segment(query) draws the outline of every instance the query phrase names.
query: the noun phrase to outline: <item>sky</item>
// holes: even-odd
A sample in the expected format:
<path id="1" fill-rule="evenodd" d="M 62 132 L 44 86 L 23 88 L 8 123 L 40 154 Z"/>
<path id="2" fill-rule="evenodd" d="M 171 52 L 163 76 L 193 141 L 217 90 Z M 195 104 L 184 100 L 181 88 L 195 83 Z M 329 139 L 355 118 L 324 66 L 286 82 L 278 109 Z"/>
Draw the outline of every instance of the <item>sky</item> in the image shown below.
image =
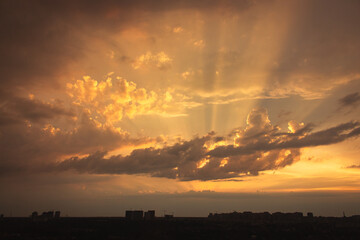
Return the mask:
<path id="1" fill-rule="evenodd" d="M 0 22 L 2 33 L 0 44 L 0 212 L 7 216 L 28 216 L 33 211 L 61 210 L 63 216 L 124 216 L 126 209 L 155 209 L 157 217 L 170 212 L 177 216 L 206 216 L 210 212 L 251 211 L 313 212 L 317 216 L 360 215 L 360 185 L 360 27 L 360 2 L 355 0 L 344 1 L 326 0 L 253 0 L 225 1 L 104 0 L 47 1 L 5 0 L 0 3 Z"/>

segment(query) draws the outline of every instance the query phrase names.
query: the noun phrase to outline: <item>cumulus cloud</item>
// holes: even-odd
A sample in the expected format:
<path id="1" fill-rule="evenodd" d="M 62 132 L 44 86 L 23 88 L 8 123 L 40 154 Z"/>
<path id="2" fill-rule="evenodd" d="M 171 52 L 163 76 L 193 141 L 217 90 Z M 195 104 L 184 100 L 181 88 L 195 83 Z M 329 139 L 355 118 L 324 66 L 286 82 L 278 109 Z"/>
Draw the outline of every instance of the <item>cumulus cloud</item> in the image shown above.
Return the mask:
<path id="1" fill-rule="evenodd" d="M 105 81 L 97 81 L 86 75 L 82 80 L 77 80 L 76 82 L 67 84 L 67 92 L 75 105 L 83 108 L 92 115 L 93 118 L 100 123 L 105 123 L 112 124 L 120 121 L 125 117 L 132 118 L 137 115 L 148 114 L 156 114 L 169 117 L 174 116 L 185 115 L 185 110 L 191 108 L 201 105 L 200 103 L 194 102 L 183 94 L 176 92 L 172 89 L 167 89 L 161 92 L 148 91 L 144 88 L 140 88 L 133 82 L 120 77 L 114 77 L 108 76 Z"/>
<path id="2" fill-rule="evenodd" d="M 82 158 L 76 157 L 70 158 L 50 167 L 54 171 L 74 170 L 82 173 L 105 174 L 147 174 L 151 176 L 178 179 L 183 181 L 194 180 L 206 180 L 229 179 L 252 175 L 256 177 L 261 171 L 278 169 L 292 164 L 300 159 L 300 148 L 333 144 L 360 135 L 360 122 L 350 122 L 320 131 L 313 132 L 312 127 L 298 124 L 293 121 L 289 123 L 289 132 L 282 132 L 278 127 L 271 124 L 266 109 L 255 109 L 248 114 L 246 127 L 242 129 L 236 129 L 226 137 L 217 136 L 214 131 L 202 137 L 196 137 L 188 141 L 181 141 L 171 146 L 166 146 L 162 148 L 148 148 L 135 150 L 128 156 L 117 155 L 106 157 L 107 152 L 97 152 Z"/>

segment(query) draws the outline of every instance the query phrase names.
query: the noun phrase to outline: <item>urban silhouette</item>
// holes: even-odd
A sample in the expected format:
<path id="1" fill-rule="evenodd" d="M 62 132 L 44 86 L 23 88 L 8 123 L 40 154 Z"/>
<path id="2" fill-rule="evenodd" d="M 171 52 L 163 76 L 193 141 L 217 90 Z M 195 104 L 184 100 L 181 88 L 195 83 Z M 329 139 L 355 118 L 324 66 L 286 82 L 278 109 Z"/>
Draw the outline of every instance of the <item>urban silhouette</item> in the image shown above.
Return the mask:
<path id="1" fill-rule="evenodd" d="M 301 212 L 287 213 L 278 212 L 272 213 L 267 212 L 255 213 L 249 211 L 224 213 L 209 213 L 208 217 L 178 217 L 168 214 L 161 216 L 155 216 L 155 210 L 125 210 L 125 217 L 60 217 L 60 211 L 52 211 L 44 212 L 40 215 L 35 211 L 28 217 L 7 217 L 1 214 L 0 227 L 0 239 L 8 240 L 13 239 L 360 239 L 360 215 L 337 217 L 327 217 L 315 216 L 310 212 L 305 215 Z"/>

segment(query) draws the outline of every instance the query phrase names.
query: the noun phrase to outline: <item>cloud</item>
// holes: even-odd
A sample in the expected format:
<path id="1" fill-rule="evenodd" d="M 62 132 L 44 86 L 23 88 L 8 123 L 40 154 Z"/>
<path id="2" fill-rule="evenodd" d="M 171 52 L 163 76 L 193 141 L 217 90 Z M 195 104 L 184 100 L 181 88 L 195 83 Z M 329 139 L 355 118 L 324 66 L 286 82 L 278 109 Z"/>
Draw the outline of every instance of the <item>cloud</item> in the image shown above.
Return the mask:
<path id="1" fill-rule="evenodd" d="M 154 114 L 171 117 L 174 116 L 182 116 L 186 114 L 186 110 L 195 107 L 202 105 L 193 101 L 184 95 L 173 90 L 169 89 L 157 92 L 149 91 L 144 88 L 140 88 L 133 82 L 120 77 L 114 77 L 108 76 L 105 81 L 97 81 L 88 76 L 84 76 L 83 79 L 67 84 L 67 92 L 72 100 L 74 105 L 81 107 L 91 114 L 93 118 L 100 123 L 114 124 L 120 121 L 125 117 L 132 118 L 138 115 L 147 114 Z"/>
<path id="2" fill-rule="evenodd" d="M 226 146 L 222 146 L 217 148 L 213 150 L 208 153 L 209 155 L 218 157 L 231 156 L 235 156 L 245 154 L 251 154 L 257 151 L 267 151 L 283 149 L 288 149 L 293 148 L 297 149 L 305 147 L 312 147 L 324 145 L 328 145 L 341 142 L 349 138 L 356 136 L 360 134 L 359 122 L 349 122 L 326 130 L 312 133 L 301 138 L 291 138 L 292 135 L 287 135 L 291 137 L 285 141 L 282 139 L 277 139 L 272 142 L 258 142 L 254 143 L 244 146 L 235 147 L 234 145 Z"/>
<path id="3" fill-rule="evenodd" d="M 340 99 L 339 98 L 339 103 L 341 107 L 351 107 L 355 108 L 360 102 L 360 96 L 358 92 L 354 92 L 356 93 L 349 94 L 344 97 Z"/>
<path id="4" fill-rule="evenodd" d="M 110 151 L 118 146 L 135 143 L 137 139 L 130 140 L 129 134 L 115 127 L 120 120 L 144 114 L 156 114 L 164 116 L 184 116 L 187 110 L 201 104 L 174 90 L 175 75 L 182 80 L 188 91 L 211 92 L 215 95 L 241 93 L 233 97 L 214 99 L 214 103 L 229 103 L 243 99 L 274 98 L 295 94 L 310 98 L 318 98 L 331 89 L 358 77 L 360 32 L 353 22 L 359 22 L 358 3 L 353 1 L 340 4 L 336 1 L 306 1 L 298 6 L 296 1 L 285 5 L 277 1 L 191 1 L 187 0 L 166 2 L 160 1 L 76 1 L 71 3 L 60 1 L 39 1 L 31 2 L 18 0 L 0 2 L 0 17 L 3 36 L 0 40 L 1 102 L 0 110 L 1 140 L 1 162 L 27 168 L 33 162 L 53 161 L 65 156 Z M 358 134 L 358 122 L 351 122 L 318 132 L 313 132 L 313 126 L 293 122 L 289 124 L 291 131 L 284 133 L 270 122 L 265 111 L 258 110 L 252 112 L 245 129 L 237 129 L 232 137 L 212 136 L 194 138 L 189 144 L 205 141 L 197 146 L 198 155 L 192 163 L 186 158 L 175 158 L 180 162 L 172 169 L 168 168 L 156 170 L 157 161 L 153 163 L 155 171 L 143 170 L 146 174 L 177 178 L 182 180 L 199 179 L 229 178 L 243 174 L 255 175 L 264 170 L 285 166 L 297 160 L 300 148 L 337 143 Z M 160 82 L 151 72 L 142 83 L 164 87 L 162 91 L 156 92 L 137 86 L 134 82 L 121 78 L 112 78 L 102 81 L 86 78 L 68 84 L 66 90 L 72 101 L 72 106 L 66 106 L 60 101 L 44 101 L 37 97 L 26 99 L 28 89 L 38 88 L 40 96 L 50 89 L 58 94 L 61 80 L 76 79 L 88 70 L 100 65 L 94 72 L 107 65 L 105 58 L 110 61 L 117 59 L 124 74 L 141 76 L 142 68 L 169 70 L 175 71 L 152 71 L 163 75 Z M 143 40 L 132 45 L 119 37 L 127 29 L 138 29 L 156 40 L 150 43 Z M 181 23 L 183 34 L 164 33 L 164 19 L 169 26 L 178 26 L 179 16 L 197 16 Z M 359 101 L 357 92 L 340 100 L 341 106 L 355 106 Z M 202 52 L 193 54 L 194 41 L 201 39 L 205 44 Z M 170 146 L 162 149 L 149 149 L 146 154 L 164 154 Z M 174 38 L 184 43 L 180 49 L 174 48 Z M 129 161 L 127 157 L 118 156 L 119 160 Z M 60 119 L 69 122 L 61 127 Z M 186 154 L 179 150 L 174 156 Z M 225 32 L 232 32 L 230 38 Z"/>
<path id="5" fill-rule="evenodd" d="M 143 114 L 156 114 L 167 117 L 184 115 L 186 110 L 198 106 L 198 104 L 185 96 L 170 89 L 158 93 L 137 87 L 135 83 L 119 77 L 108 76 L 106 80 L 98 82 L 92 78 L 88 77 L 67 84 L 67 95 L 63 95 L 63 102 L 57 99 L 48 101 L 40 100 L 31 93 L 28 98 L 15 96 L 6 92 L 0 96 L 0 174 L 10 174 L 14 172 L 33 171 L 73 155 L 83 155 L 90 152 L 119 150 L 124 147 L 134 146 L 162 141 L 160 137 L 156 139 L 139 135 L 135 137 L 118 127 L 118 123 L 125 117 L 130 118 Z"/>
<path id="6" fill-rule="evenodd" d="M 347 168 L 360 168 L 360 165 L 350 165 L 352 166 L 348 166 Z"/>
<path id="7" fill-rule="evenodd" d="M 196 41 L 193 43 L 195 47 L 197 47 L 201 49 L 205 47 L 205 43 L 204 40 L 199 40 L 197 41 Z"/>
<path id="8" fill-rule="evenodd" d="M 173 33 L 181 33 L 184 29 L 183 28 L 179 26 L 180 27 L 175 27 L 172 29 Z"/>
<path id="9" fill-rule="evenodd" d="M 147 21 L 152 21 L 160 12 L 164 12 L 181 9 L 185 10 L 198 9 L 217 9 L 240 10 L 248 8 L 250 4 L 247 0 L 234 2 L 230 8 L 227 4 L 220 4 L 216 1 L 210 1 L 194 3 L 193 1 L 187 0 L 172 2 L 138 0 L 134 1 L 118 1 L 108 0 L 100 2 L 92 0 L 78 0 L 72 3 L 55 0 L 50 2 L 39 0 L 31 3 L 25 0 L 18 0 L 14 1 L 4 1 L 0 3 L 0 22 L 3 36 L 0 40 L 1 55 L 0 60 L 0 70 L 2 74 L 1 82 L 2 88 L 12 92 L 22 86 L 31 87 L 58 87 L 62 77 L 77 73 L 83 73 L 85 66 L 78 63 L 89 57 L 88 53 L 99 47 L 96 43 L 100 38 L 93 33 L 101 34 L 101 40 L 111 45 L 111 37 L 125 29 L 138 26 Z"/>
<path id="10" fill-rule="evenodd" d="M 57 101 L 53 101 L 52 103 L 43 101 L 41 100 L 35 99 L 33 95 L 29 98 L 18 97 L 10 95 L 3 96 L 0 99 L 0 125 L 4 125 L 22 123 L 26 121 L 31 122 L 44 122 L 55 118 L 64 117 L 74 117 L 75 115 L 74 111 L 70 109 L 66 109 L 61 102 Z"/>
<path id="11" fill-rule="evenodd" d="M 246 176 L 257 176 L 261 171 L 278 169 L 292 164 L 300 159 L 300 148 L 333 144 L 360 135 L 360 122 L 350 122 L 320 131 L 313 132 L 311 126 L 304 126 L 293 121 L 289 123 L 289 132 L 281 132 L 279 128 L 271 124 L 265 109 L 255 109 L 248 114 L 247 125 L 244 129 L 236 129 L 229 135 L 234 137 L 219 137 L 213 132 L 201 137 L 196 137 L 188 141 L 181 141 L 171 146 L 166 146 L 162 148 L 154 148 L 136 149 L 128 156 L 117 155 L 106 157 L 107 152 L 98 152 L 82 158 L 76 157 L 65 160 L 49 168 L 54 171 L 74 170 L 82 173 L 105 174 L 147 174 L 151 176 L 178 179 L 182 181 L 197 180 L 207 180 L 230 179 Z"/>
<path id="12" fill-rule="evenodd" d="M 148 66 L 154 67 L 160 70 L 167 70 L 171 68 L 172 62 L 173 60 L 165 53 L 164 52 L 160 52 L 156 54 L 152 54 L 151 52 L 147 52 L 147 53 L 140 56 L 132 63 L 132 67 L 135 69 L 139 69 Z"/>
<path id="13" fill-rule="evenodd" d="M 42 167 L 73 155 L 82 155 L 89 152 L 100 151 L 109 151 L 122 148 L 126 146 L 134 146 L 156 141 L 154 139 L 140 136 L 135 138 L 130 136 L 127 132 L 109 125 L 100 125 L 85 112 L 73 118 L 69 118 L 63 129 L 55 120 L 49 121 L 39 121 L 39 116 L 31 114 L 32 120 L 35 118 L 36 122 L 29 121 L 23 118 L 17 118 L 19 122 L 13 122 L 13 118 L 6 124 L 0 125 L 0 175 L 28 172 L 36 172 Z M 58 120 L 59 115 L 49 116 Z M 49 115 L 45 115 L 46 120 Z"/>
<path id="14" fill-rule="evenodd" d="M 58 83 L 66 77 L 80 76 L 94 67 L 94 61 L 100 62 L 105 61 L 98 52 L 112 52 L 119 56 L 122 66 L 121 56 L 126 56 L 125 61 L 139 57 L 134 63 L 135 68 L 150 66 L 161 69 L 183 70 L 192 67 L 197 69 L 202 67 L 203 76 L 195 76 L 189 89 L 207 92 L 218 90 L 251 89 L 252 85 L 261 85 L 271 95 L 297 94 L 310 98 L 321 97 L 330 89 L 357 75 L 359 58 L 356 53 L 359 48 L 360 34 L 353 22 L 358 22 L 359 18 L 357 13 L 358 3 L 354 1 L 346 2 L 340 4 L 336 1 L 305 1 L 299 5 L 297 1 L 279 5 L 278 1 L 201 1 L 195 2 L 187 0 L 173 2 L 153 1 L 105 1 L 101 2 L 80 0 L 73 3 L 37 1 L 30 3 L 23 0 L 10 2 L 2 2 L 0 16 L 2 29 L 0 67 L 2 73 L 1 88 L 7 91 L 14 91 L 26 88 L 62 86 Z M 191 44 L 200 38 L 205 44 L 203 54 L 191 54 L 189 49 L 183 46 L 178 53 L 171 48 L 173 39 L 168 39 L 161 29 L 164 22 L 178 22 L 176 12 L 185 17 L 193 10 L 199 11 L 203 17 L 189 18 L 191 25 L 181 24 L 184 29 L 191 34 Z M 139 56 L 130 49 L 138 49 L 139 45 L 125 45 L 117 39 L 119 33 L 136 27 L 157 39 L 158 43 L 145 47 L 153 53 Z M 163 59 L 182 59 L 180 63 L 158 60 Z M 219 80 L 212 80 L 216 71 L 220 72 Z M 221 29 L 232 33 L 230 39 Z M 198 25 L 203 27 L 203 31 L 196 30 Z M 325 5 L 328 11 L 321 11 Z M 183 53 L 189 57 L 178 56 Z M 185 61 L 190 66 L 183 66 Z M 182 86 L 189 86 L 187 81 Z M 205 34 L 197 34 L 193 32 L 202 32 Z M 216 87 L 212 85 L 221 81 Z M 159 44 L 164 47 L 159 50 Z"/>

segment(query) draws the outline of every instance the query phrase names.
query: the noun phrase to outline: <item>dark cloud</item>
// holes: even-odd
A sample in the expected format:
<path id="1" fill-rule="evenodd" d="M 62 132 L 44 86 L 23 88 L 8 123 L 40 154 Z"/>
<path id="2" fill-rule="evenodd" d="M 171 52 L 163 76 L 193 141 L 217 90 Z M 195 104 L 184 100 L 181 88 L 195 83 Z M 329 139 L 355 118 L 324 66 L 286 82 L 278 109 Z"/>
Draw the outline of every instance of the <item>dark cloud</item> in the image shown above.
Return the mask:
<path id="1" fill-rule="evenodd" d="M 360 165 L 350 165 L 352 166 L 348 166 L 347 168 L 360 168 Z"/>
<path id="2" fill-rule="evenodd" d="M 275 136 L 272 134 L 268 136 L 268 141 L 260 141 L 256 140 L 256 142 L 243 146 L 237 147 L 233 145 L 221 146 L 207 153 L 212 156 L 221 157 L 226 157 L 234 155 L 250 154 L 259 151 L 268 151 L 278 149 L 300 148 L 307 147 L 313 147 L 323 145 L 327 145 L 341 142 L 349 138 L 356 136 L 360 134 L 360 122 L 349 122 L 347 123 L 338 125 L 338 126 L 321 131 L 316 132 L 305 135 L 291 134 L 287 134 L 287 139 L 280 138 L 280 139 L 272 138 Z"/>
<path id="3" fill-rule="evenodd" d="M 159 176 L 171 178 L 176 178 L 177 171 L 186 173 L 190 170 L 196 168 L 196 162 L 205 155 L 206 151 L 204 145 L 207 140 L 210 140 L 210 136 L 206 136 L 201 138 L 196 138 L 192 140 L 176 144 L 170 147 L 166 147 L 161 149 L 150 148 L 135 150 L 129 155 L 124 157 L 120 155 L 113 156 L 109 158 L 105 158 L 106 152 L 98 152 L 82 159 L 77 157 L 66 160 L 57 165 L 56 169 L 62 171 L 64 170 L 75 169 L 80 172 L 100 173 L 123 174 L 150 173 L 153 176 Z M 175 170 L 176 166 L 180 169 L 179 171 Z"/>
<path id="4" fill-rule="evenodd" d="M 65 109 L 61 102 L 57 101 L 50 103 L 39 100 L 27 98 L 18 97 L 8 95 L 0 97 L 0 125 L 16 124 L 23 123 L 26 121 L 31 122 L 44 122 L 56 118 L 63 117 L 74 117 L 75 115 L 74 111 L 72 110 Z"/>
<path id="5" fill-rule="evenodd" d="M 60 160 L 67 156 L 77 154 L 85 154 L 89 152 L 100 151 L 109 151 L 126 146 L 133 146 L 152 141 L 152 139 L 143 137 L 133 138 L 127 133 L 114 128 L 110 126 L 99 126 L 84 113 L 79 117 L 78 121 L 74 121 L 71 129 L 67 130 L 61 129 L 50 124 L 29 124 L 22 121 L 17 124 L 9 124 L 0 126 L 0 174 L 12 174 L 15 172 L 37 172 L 40 167 Z"/>
<path id="6" fill-rule="evenodd" d="M 266 109 L 253 110 L 249 115 L 247 127 L 238 133 L 233 141 L 236 145 L 227 143 L 223 146 L 218 146 L 211 150 L 209 146 L 218 142 L 219 137 L 212 133 L 202 137 L 197 137 L 189 141 L 180 142 L 175 145 L 158 149 L 150 148 L 134 150 L 129 156 L 118 155 L 105 158 L 106 152 L 98 152 L 83 158 L 76 157 L 68 159 L 50 168 L 56 171 L 74 170 L 81 173 L 110 174 L 149 174 L 150 176 L 172 178 L 184 181 L 191 180 L 206 180 L 229 179 L 249 175 L 257 176 L 261 171 L 282 168 L 299 160 L 301 148 L 333 144 L 360 135 L 360 122 L 350 122 L 320 131 L 314 132 L 307 126 L 297 129 L 291 133 L 283 133 L 275 126 L 271 125 L 268 119 Z"/>
<path id="7" fill-rule="evenodd" d="M 341 107 L 356 107 L 360 102 L 360 96 L 358 92 L 357 92 L 355 93 L 354 93 L 347 95 L 339 100 L 339 105 L 340 103 Z"/>
<path id="8" fill-rule="evenodd" d="M 4 90 L 12 91 L 26 87 L 32 87 L 41 85 L 54 86 L 60 74 L 66 71 L 68 64 L 79 56 L 81 49 L 78 38 L 72 33 L 70 23 L 72 22 L 68 14 L 60 14 L 66 12 L 66 7 L 61 5 L 52 7 L 44 1 L 36 1 L 32 2 L 24 1 L 2 1 L 0 9 L 1 27 L 3 30 L 3 36 L 0 41 L 1 45 L 0 70 L 2 73 L 1 83 Z"/>

